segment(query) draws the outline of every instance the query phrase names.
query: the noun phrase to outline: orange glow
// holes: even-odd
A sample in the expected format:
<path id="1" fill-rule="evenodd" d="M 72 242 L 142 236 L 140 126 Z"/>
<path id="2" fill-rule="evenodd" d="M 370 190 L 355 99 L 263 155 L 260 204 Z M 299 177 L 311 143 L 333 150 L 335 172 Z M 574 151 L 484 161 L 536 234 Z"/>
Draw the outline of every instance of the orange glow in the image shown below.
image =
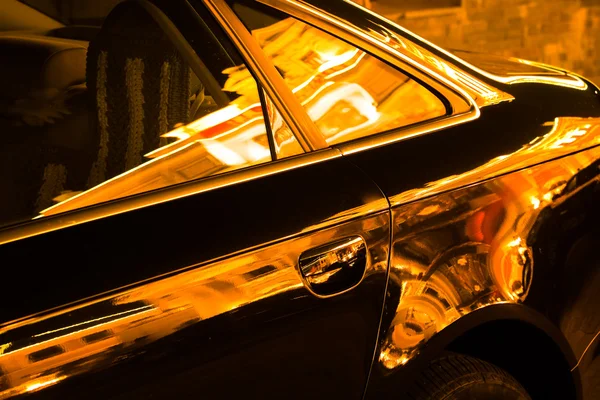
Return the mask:
<path id="1" fill-rule="evenodd" d="M 554 207 L 570 197 L 564 189 L 577 173 L 600 157 L 597 132 L 600 126 L 600 119 L 563 117 L 543 126 L 551 127 L 549 132 L 514 152 L 494 159 L 472 170 L 431 183 L 425 187 L 408 191 L 392 198 L 393 224 L 397 233 L 393 239 L 389 281 L 399 285 L 400 294 L 393 317 L 382 342 L 379 363 L 385 369 L 395 369 L 412 359 L 431 337 L 461 317 L 481 308 L 501 304 L 522 302 L 527 299 L 535 271 L 533 247 L 539 223 L 547 220 Z M 553 229 L 547 223 L 543 229 Z"/>
<path id="2" fill-rule="evenodd" d="M 332 238 L 355 236 L 346 246 L 333 246 L 334 255 L 341 260 L 351 257 L 358 251 L 366 251 L 365 242 L 370 248 L 387 247 L 389 217 L 379 214 L 358 219 L 343 216 L 344 223 L 329 222 L 331 226 L 325 229 L 311 229 L 310 233 L 294 236 L 281 242 L 246 251 L 240 254 L 190 268 L 122 289 L 115 293 L 107 293 L 98 298 L 53 310 L 6 324 L 2 328 L 2 333 L 12 337 L 21 335 L 23 326 L 27 326 L 26 341 L 19 337 L 14 348 L 7 342 L 2 348 L 11 350 L 0 355 L 0 365 L 3 379 L 0 388 L 0 399 L 27 392 L 42 390 L 62 380 L 102 369 L 126 359 L 132 359 L 147 352 L 147 345 L 194 325 L 202 330 L 205 322 L 237 310 L 243 312 L 246 305 L 253 309 L 262 301 L 282 292 L 297 298 L 311 295 L 297 271 L 298 260 L 306 250 L 331 245 Z M 365 273 L 385 273 L 387 260 L 374 260 L 365 265 Z M 53 349 L 60 349 L 35 358 L 30 355 Z M 210 339 L 200 338 L 200 345 L 210 345 Z"/>
<path id="3" fill-rule="evenodd" d="M 333 144 L 408 125 L 445 114 L 445 109 L 440 100 L 426 89 L 397 70 L 362 51 L 320 30 L 293 19 L 289 18 L 253 31 L 253 35 L 266 53 L 282 73 L 285 80 L 320 129 L 328 143 Z"/>
<path id="4" fill-rule="evenodd" d="M 29 384 L 25 387 L 25 392 L 33 392 L 38 390 L 55 384 L 59 382 L 64 379 L 66 378 L 64 377 L 59 377 L 48 379 L 46 376 L 45 378 L 41 378 Z"/>
<path id="5" fill-rule="evenodd" d="M 0 356 L 2 356 L 6 351 L 6 350 L 10 348 L 12 344 L 11 342 L 7 342 L 9 343 L 1 344 L 0 345 Z"/>
<path id="6" fill-rule="evenodd" d="M 447 112 L 441 101 L 426 89 L 395 69 L 360 50 L 327 34 L 298 21 L 288 19 L 252 33 L 284 74 L 284 78 L 324 135 L 328 143 L 333 144 L 410 124 L 443 115 Z M 271 157 L 255 81 L 244 65 L 222 71 L 229 77 L 223 89 L 240 95 L 229 105 L 173 130 L 162 136 L 176 141 L 145 154 L 149 161 L 42 211 L 41 215 L 49 215 L 167 186 L 268 161 Z M 280 147 L 283 143 L 293 144 L 293 136 L 288 129 L 273 129 Z M 289 148 L 293 155 L 299 153 L 296 143 Z"/>
<path id="7" fill-rule="evenodd" d="M 111 320 L 111 322 L 119 320 L 121 318 L 115 319 L 116 316 L 120 316 L 126 314 L 129 316 L 133 314 L 138 315 L 140 313 L 147 312 L 152 310 L 152 306 L 146 306 L 131 310 L 129 310 L 124 312 L 112 314 L 107 316 L 93 319 L 84 321 L 80 323 L 67 326 L 57 329 L 44 332 L 44 333 L 33 335 L 33 337 L 39 337 L 66 330 L 79 326 L 85 325 L 96 322 L 100 322 L 109 319 Z"/>
<path id="8" fill-rule="evenodd" d="M 145 154 L 149 161 L 112 178 L 88 190 L 69 197 L 55 205 L 44 210 L 39 214 L 46 216 L 159 188 L 271 160 L 261 105 L 258 99 L 256 83 L 250 75 L 240 81 L 240 76 L 245 71 L 238 69 L 230 69 L 230 80 L 237 83 L 226 83 L 224 87 L 247 94 L 237 98 L 229 105 L 185 125 L 179 127 L 161 136 L 165 138 L 176 138 L 176 141 Z"/>
<path id="9" fill-rule="evenodd" d="M 409 40 L 405 40 L 383 25 L 379 25 L 379 30 L 370 29 L 367 33 L 372 37 L 386 44 L 393 49 L 400 50 L 414 60 L 421 62 L 428 68 L 437 71 L 466 89 L 476 98 L 482 98 L 487 101 L 478 101 L 479 106 L 483 106 L 501 101 L 512 100 L 513 97 L 474 78 L 454 67 L 449 65 L 431 52 Z M 510 73 L 502 75 L 481 69 L 402 27 L 393 21 L 385 20 L 397 30 L 424 43 L 453 60 L 459 66 L 464 66 L 471 69 L 488 78 L 504 84 L 515 84 L 527 82 L 533 82 L 573 88 L 581 90 L 587 89 L 587 84 L 578 77 L 572 74 L 566 74 L 544 64 L 516 58 L 511 59 L 517 62 L 539 68 L 541 73 L 522 74 L 516 73 Z M 349 0 L 343 0 L 378 18 L 382 17 L 363 7 Z M 548 76 L 549 72 L 555 74 Z"/>
<path id="10" fill-rule="evenodd" d="M 552 122 L 543 126 L 553 126 L 549 132 L 533 140 L 511 154 L 497 157 L 476 168 L 459 175 L 447 177 L 435 182 L 431 182 L 422 188 L 407 191 L 393 198 L 393 203 L 403 203 L 415 198 L 459 187 L 467 182 L 477 181 L 491 178 L 512 170 L 547 161 L 549 157 L 555 157 L 566 154 L 600 144 L 600 118 L 559 117 Z M 535 206 L 538 200 L 543 198 L 543 194 L 529 203 Z"/>
<path id="11" fill-rule="evenodd" d="M 540 201 L 537 197 L 533 196 L 530 197 L 531 201 L 531 205 L 532 204 L 534 209 L 538 209 L 540 206 Z"/>
<path id="12" fill-rule="evenodd" d="M 242 116 L 251 111 L 260 113 L 261 107 L 260 103 L 255 103 L 241 110 L 237 104 L 229 105 L 185 125 L 175 129 L 162 135 L 162 137 L 169 138 L 177 138 L 178 141 L 159 148 L 146 154 L 145 157 L 150 158 L 154 158 L 176 150 L 181 147 L 189 143 L 191 138 L 197 139 L 196 136 L 200 136 L 203 138 L 208 138 L 223 135 L 228 133 L 227 128 L 225 124 L 237 117 Z M 221 128 L 216 131 L 217 127 Z M 255 117 L 252 121 L 256 121 Z"/>

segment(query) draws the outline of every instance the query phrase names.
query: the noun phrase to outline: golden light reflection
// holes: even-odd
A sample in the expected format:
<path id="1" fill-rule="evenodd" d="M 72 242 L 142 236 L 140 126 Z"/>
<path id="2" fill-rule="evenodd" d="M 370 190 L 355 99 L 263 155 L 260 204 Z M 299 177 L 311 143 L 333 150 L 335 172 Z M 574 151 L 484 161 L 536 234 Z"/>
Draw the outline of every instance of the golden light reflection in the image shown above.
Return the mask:
<path id="1" fill-rule="evenodd" d="M 32 392 L 37 391 L 41 389 L 55 384 L 59 382 L 64 379 L 66 378 L 64 377 L 60 377 L 48 379 L 47 377 L 39 379 L 34 383 L 28 384 L 25 388 L 25 392 Z"/>
<path id="2" fill-rule="evenodd" d="M 161 136 L 177 140 L 145 155 L 148 161 L 106 181 L 88 190 L 72 196 L 57 204 L 42 211 L 40 215 L 47 216 L 79 208 L 200 178 L 266 162 L 271 160 L 270 152 L 261 104 L 258 100 L 258 93 L 255 81 L 245 69 L 236 68 L 225 70 L 232 75 L 225 85 L 225 89 L 238 91 L 239 96 L 227 106 L 185 125 L 180 126 Z M 239 73 L 247 75 L 247 79 L 240 79 Z"/>
<path id="3" fill-rule="evenodd" d="M 117 321 L 121 319 L 124 315 L 131 316 L 132 314 L 137 316 L 141 313 L 153 310 L 152 306 L 147 305 L 145 306 L 126 311 L 118 313 L 111 314 L 103 317 L 87 320 L 83 322 L 59 328 L 60 329 L 51 330 L 38 334 L 33 335 L 33 337 L 40 337 L 63 331 L 67 330 L 71 330 L 76 327 L 79 327 L 83 325 L 90 325 L 88 324 L 99 322 L 99 326 L 107 320 L 111 320 L 111 322 Z"/>
<path id="4" fill-rule="evenodd" d="M 400 292 L 392 320 L 384 329 L 384 337 L 380 345 L 379 362 L 385 369 L 394 369 L 410 361 L 431 337 L 462 316 L 479 309 L 497 304 L 522 302 L 527 298 L 534 273 L 534 260 L 532 247 L 536 240 L 537 225 L 546 214 L 542 212 L 565 201 L 570 195 L 565 190 L 569 181 L 583 169 L 600 159 L 598 119 L 570 118 L 559 118 L 553 122 L 549 133 L 512 154 L 497 158 L 480 167 L 456 176 L 431 183 L 427 189 L 419 189 L 396 197 L 393 212 L 393 250 L 390 269 L 390 279 L 392 290 Z M 457 186 L 482 178 L 482 184 Z M 555 159 L 559 151 L 571 152 L 567 156 Z M 415 196 L 429 196 L 423 201 Z M 509 168 L 518 172 L 504 173 Z M 527 164 L 529 168 L 517 169 Z M 506 161 L 512 165 L 502 165 Z"/>
<path id="5" fill-rule="evenodd" d="M 532 205 L 534 209 L 538 209 L 539 207 L 541 202 L 540 201 L 536 196 L 531 196 L 530 199 Z"/>
<path id="6" fill-rule="evenodd" d="M 253 36 L 278 68 L 290 88 L 304 106 L 309 115 L 320 129 L 329 144 L 333 144 L 412 124 L 444 115 L 446 111 L 441 101 L 428 90 L 399 71 L 370 55 L 318 29 L 293 19 L 288 18 L 263 28 L 252 30 Z"/>
<path id="7" fill-rule="evenodd" d="M 459 175 L 450 176 L 428 184 L 424 187 L 407 191 L 392 198 L 393 204 L 401 204 L 422 197 L 459 187 L 470 182 L 488 179 L 513 170 L 544 162 L 552 158 L 558 157 L 600 144 L 600 118 L 558 117 L 553 121 L 542 126 L 551 126 L 549 132 L 536 138 L 511 154 L 497 157 L 478 167 Z M 537 200 L 544 199 L 545 192 L 529 202 L 534 206 Z M 545 197 L 552 197 L 551 193 Z"/>
<path id="8" fill-rule="evenodd" d="M 564 136 L 555 141 L 551 146 L 551 148 L 560 148 L 567 144 L 574 143 L 579 138 L 584 135 L 588 133 L 587 129 L 588 129 L 592 126 L 589 124 L 585 124 L 583 128 L 575 128 L 565 133 Z"/>
<path id="9" fill-rule="evenodd" d="M 390 66 L 360 50 L 328 34 L 294 19 L 290 18 L 251 32 L 282 73 L 285 80 L 330 144 L 338 143 L 434 118 L 446 114 L 446 109 L 442 102 L 426 88 Z M 239 96 L 225 107 L 205 115 L 194 121 L 180 126 L 161 136 L 175 141 L 146 154 L 147 162 L 86 191 L 70 196 L 59 203 L 42 211 L 41 215 L 50 215 L 195 179 L 266 162 L 271 159 L 262 107 L 254 78 L 244 65 L 226 69 L 222 72 L 228 77 L 223 90 L 235 93 Z M 301 153 L 297 142 L 272 105 L 267 107 L 268 114 L 278 120 L 270 122 L 278 158 Z"/>
<path id="10" fill-rule="evenodd" d="M 0 344 L 0 356 L 5 353 L 5 351 L 11 347 L 12 343 L 10 342 L 4 344 Z"/>
<path id="11" fill-rule="evenodd" d="M 586 90 L 588 86 L 582 79 L 575 75 L 541 63 L 515 58 L 510 58 L 508 64 L 513 63 L 514 65 L 504 71 L 491 70 L 477 67 L 477 53 L 460 52 L 460 57 L 407 30 L 394 22 L 374 13 L 350 0 L 343 0 L 347 3 L 362 10 L 378 19 L 382 19 L 396 31 L 425 44 L 453 60 L 456 65 L 466 67 L 494 81 L 506 84 L 516 84 L 529 82 L 546 84 L 567 87 L 580 90 Z M 502 101 L 513 100 L 512 96 L 488 85 L 472 76 L 449 64 L 442 59 L 423 47 L 410 40 L 405 39 L 399 34 L 381 24 L 376 24 L 377 29 L 370 28 L 363 32 L 394 49 L 399 50 L 416 61 L 421 62 L 428 68 L 441 73 L 445 76 L 470 92 L 476 100 L 479 106 L 485 106 Z M 526 65 L 530 67 L 526 72 L 517 64 Z"/>
<path id="12" fill-rule="evenodd" d="M 276 158 L 281 159 L 292 156 L 301 154 L 304 152 L 297 139 L 273 103 L 272 103 L 265 92 L 266 105 L 268 117 L 273 138 L 273 142 Z"/>
<path id="13" fill-rule="evenodd" d="M 407 54 L 414 60 L 423 63 L 428 69 L 436 71 L 468 92 L 470 96 L 474 99 L 478 106 L 482 107 L 499 103 L 505 101 L 510 101 L 515 98 L 511 95 L 501 91 L 488 85 L 454 66 L 420 46 L 412 42 L 402 38 L 391 31 L 386 29 L 379 25 L 380 30 L 368 29 L 367 34 L 375 38 L 384 43 L 392 49 L 399 51 L 403 54 Z"/>
<path id="14" fill-rule="evenodd" d="M 230 134 L 250 123 L 261 119 L 261 116 L 251 118 L 237 126 L 233 125 L 230 130 L 223 130 L 229 127 L 222 125 L 234 119 L 241 116 L 242 122 L 246 114 L 259 114 L 261 107 L 261 103 L 254 103 L 242 109 L 236 104 L 230 105 L 213 112 L 190 123 L 182 126 L 164 134 L 160 137 L 169 138 L 176 138 L 178 141 L 159 148 L 145 155 L 146 158 L 153 158 L 170 153 L 184 146 L 194 140 L 198 139 L 198 135 L 202 138 L 215 138 Z M 222 129 L 210 130 L 221 125 Z"/>
<path id="15" fill-rule="evenodd" d="M 53 311 L 3 325 L 0 329 L 0 368 L 2 379 L 0 387 L 0 399 L 47 388 L 73 376 L 89 373 L 121 363 L 151 351 L 148 345 L 161 339 L 166 340 L 184 329 L 203 329 L 205 321 L 224 315 L 228 320 L 242 319 L 246 323 L 272 306 L 272 302 L 261 303 L 283 293 L 294 298 L 313 297 L 307 289 L 297 270 L 299 256 L 308 249 L 321 247 L 340 237 L 351 237 L 359 234 L 372 262 L 366 265 L 364 280 L 375 274 L 385 276 L 389 243 L 388 218 L 384 213 L 339 224 L 272 245 L 249 251 L 227 259 L 202 265 L 89 302 Z M 193 334 L 193 346 L 211 346 L 213 341 Z M 338 254 L 343 259 L 354 256 L 351 251 Z M 161 350 L 153 355 L 160 359 L 166 353 Z"/>
<path id="16" fill-rule="evenodd" d="M 508 243 L 507 244 L 508 247 L 515 247 L 520 246 L 522 242 L 522 238 L 520 237 L 518 237 Z"/>

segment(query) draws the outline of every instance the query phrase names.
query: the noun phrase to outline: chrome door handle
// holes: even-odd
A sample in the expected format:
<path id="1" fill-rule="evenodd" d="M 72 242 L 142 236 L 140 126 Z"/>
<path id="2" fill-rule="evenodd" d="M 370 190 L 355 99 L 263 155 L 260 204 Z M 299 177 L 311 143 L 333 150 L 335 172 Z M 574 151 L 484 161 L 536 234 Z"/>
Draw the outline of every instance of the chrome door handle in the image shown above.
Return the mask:
<path id="1" fill-rule="evenodd" d="M 352 236 L 303 252 L 299 259 L 299 267 L 304 281 L 311 292 L 319 297 L 327 297 L 342 293 L 357 286 L 363 278 L 367 265 L 367 250 L 365 242 L 361 236 Z"/>

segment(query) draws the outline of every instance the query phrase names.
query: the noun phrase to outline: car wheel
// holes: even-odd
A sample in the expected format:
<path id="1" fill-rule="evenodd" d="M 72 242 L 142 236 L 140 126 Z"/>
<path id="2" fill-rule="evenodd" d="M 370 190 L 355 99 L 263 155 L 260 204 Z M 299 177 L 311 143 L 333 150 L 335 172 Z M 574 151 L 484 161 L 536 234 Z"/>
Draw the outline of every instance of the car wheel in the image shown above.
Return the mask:
<path id="1" fill-rule="evenodd" d="M 502 369 L 491 364 L 475 358 L 450 353 L 433 361 L 429 365 L 414 382 L 408 393 L 408 398 L 416 400 L 461 400 L 474 399 L 497 400 L 531 400 L 530 396 L 515 378 Z"/>

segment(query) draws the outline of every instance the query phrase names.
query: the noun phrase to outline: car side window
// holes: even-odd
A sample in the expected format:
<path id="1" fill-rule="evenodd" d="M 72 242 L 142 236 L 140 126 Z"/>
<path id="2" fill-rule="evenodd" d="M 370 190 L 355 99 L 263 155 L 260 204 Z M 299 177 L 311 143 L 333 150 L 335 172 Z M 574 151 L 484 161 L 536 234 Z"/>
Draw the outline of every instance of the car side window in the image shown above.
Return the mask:
<path id="1" fill-rule="evenodd" d="M 112 8 L 90 42 L 61 37 L 14 33 L 0 38 L 0 105 L 0 124 L 4 142 L 0 150 L 0 192 L 3 196 L 0 211 L 0 226 L 75 209 L 271 161 L 269 131 L 282 138 L 279 142 L 290 141 L 289 131 L 274 107 L 259 94 L 259 86 L 237 54 L 230 54 L 232 45 L 222 46 L 219 41 L 226 39 L 217 33 L 202 35 L 205 52 L 198 55 L 206 67 L 198 74 L 151 15 L 136 2 L 124 2 Z M 298 149 L 288 143 L 287 155 L 299 154 Z M 270 114 L 273 120 L 267 125 L 264 118 Z"/>
<path id="2" fill-rule="evenodd" d="M 298 98 L 329 144 L 336 144 L 410 125 L 445 115 L 447 110 L 443 102 L 430 90 L 406 74 L 360 49 L 321 30 L 261 4 L 242 0 L 228 0 L 230 5 L 274 64 L 292 91 Z"/>

